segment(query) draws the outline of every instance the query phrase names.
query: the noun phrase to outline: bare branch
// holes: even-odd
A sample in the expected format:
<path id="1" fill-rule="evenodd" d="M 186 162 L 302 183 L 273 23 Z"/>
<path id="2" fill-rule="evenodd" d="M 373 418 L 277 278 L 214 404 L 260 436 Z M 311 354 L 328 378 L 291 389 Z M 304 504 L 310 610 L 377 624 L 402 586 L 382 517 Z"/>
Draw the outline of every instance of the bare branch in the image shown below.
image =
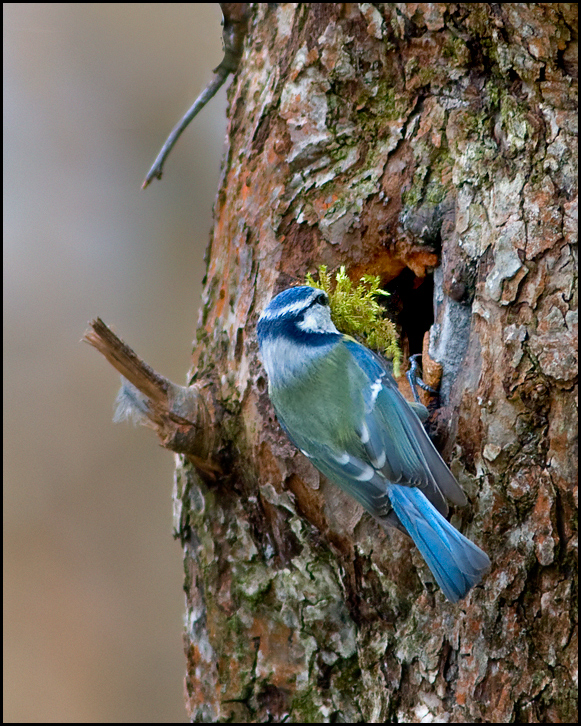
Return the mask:
<path id="1" fill-rule="evenodd" d="M 162 147 L 154 163 L 147 174 L 142 185 L 144 190 L 155 177 L 161 180 L 165 161 L 178 139 L 185 129 L 200 111 L 216 93 L 226 80 L 228 75 L 236 71 L 242 53 L 248 14 L 247 3 L 220 3 L 223 15 L 223 31 L 224 57 L 221 63 L 214 71 L 215 75 L 190 108 L 172 130 Z"/>

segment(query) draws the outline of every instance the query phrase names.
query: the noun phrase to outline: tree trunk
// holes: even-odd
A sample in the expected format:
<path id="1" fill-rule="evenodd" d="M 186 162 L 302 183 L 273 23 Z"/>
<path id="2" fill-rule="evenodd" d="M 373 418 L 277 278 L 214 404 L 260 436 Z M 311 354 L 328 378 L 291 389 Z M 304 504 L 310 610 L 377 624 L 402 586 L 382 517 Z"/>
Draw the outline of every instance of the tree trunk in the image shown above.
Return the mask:
<path id="1" fill-rule="evenodd" d="M 192 380 L 207 382 L 219 412 L 222 435 L 220 463 L 226 475 L 205 483 L 182 461 L 176 476 L 176 523 L 185 551 L 187 702 L 192 721 L 391 722 L 576 722 L 575 438 L 577 294 L 573 247 L 576 235 L 576 4 L 298 4 L 252 3 L 244 54 L 230 89 L 230 124 L 193 361 Z M 446 601 L 411 541 L 397 531 L 385 533 L 359 506 L 317 473 L 280 430 L 269 401 L 254 334 L 257 318 L 274 293 L 303 280 L 322 263 L 334 269 L 343 264 L 354 281 L 365 273 L 381 275 L 407 354 L 421 351 L 425 333 L 429 335 L 429 356 L 442 365 L 441 407 L 431 416 L 438 444 L 471 503 L 453 516 L 457 526 L 491 556 L 492 570 L 457 606 Z"/>

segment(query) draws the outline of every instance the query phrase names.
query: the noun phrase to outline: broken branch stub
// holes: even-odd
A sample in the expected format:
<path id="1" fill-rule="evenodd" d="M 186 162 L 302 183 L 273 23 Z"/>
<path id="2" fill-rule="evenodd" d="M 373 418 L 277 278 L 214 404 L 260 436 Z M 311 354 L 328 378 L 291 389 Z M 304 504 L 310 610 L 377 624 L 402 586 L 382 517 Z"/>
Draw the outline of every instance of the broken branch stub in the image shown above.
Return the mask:
<path id="1" fill-rule="evenodd" d="M 214 406 L 207 389 L 198 384 L 187 387 L 177 385 L 159 374 L 148 365 L 99 318 L 90 322 L 90 327 L 83 336 L 83 340 L 99 351 L 126 380 L 123 385 L 118 398 L 117 420 L 130 417 L 155 430 L 164 448 L 185 455 L 201 474 L 214 478 L 220 471 L 220 467 L 213 459 L 213 453 L 216 449 L 216 434 Z"/>

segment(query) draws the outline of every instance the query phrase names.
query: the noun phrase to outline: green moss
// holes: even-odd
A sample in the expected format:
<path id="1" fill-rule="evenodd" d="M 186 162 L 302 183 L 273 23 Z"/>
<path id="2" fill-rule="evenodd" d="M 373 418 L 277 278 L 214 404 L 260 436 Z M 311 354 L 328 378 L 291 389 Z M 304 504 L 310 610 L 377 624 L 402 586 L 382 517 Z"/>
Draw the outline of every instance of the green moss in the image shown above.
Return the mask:
<path id="1" fill-rule="evenodd" d="M 320 709 L 313 698 L 313 691 L 310 689 L 306 691 L 298 693 L 293 699 L 291 708 L 292 720 L 295 722 L 310 723 L 323 723 L 324 719 Z"/>
<path id="2" fill-rule="evenodd" d="M 402 193 L 402 200 L 405 208 L 416 208 L 426 203 L 434 205 L 441 204 L 448 195 L 448 189 L 441 180 L 444 173 L 449 171 L 453 164 L 451 159 L 447 151 L 443 151 L 430 161 L 429 167 L 422 165 L 417 168 L 410 188 Z"/>
<path id="3" fill-rule="evenodd" d="M 358 693 L 361 680 L 361 669 L 358 656 L 355 653 L 351 658 L 339 660 L 336 665 L 337 674 L 334 680 L 334 685 L 335 689 L 342 693 Z"/>
<path id="4" fill-rule="evenodd" d="M 501 93 L 499 88 L 496 84 L 492 83 L 488 83 L 486 87 L 488 98 L 489 103 L 492 109 L 497 108 L 500 101 L 500 95 Z"/>
<path id="5" fill-rule="evenodd" d="M 470 51 L 465 41 L 458 36 L 455 36 L 450 33 L 444 36 L 444 44 L 442 48 L 442 56 L 450 61 L 452 65 L 459 67 L 465 67 L 469 65 L 470 61 Z"/>
<path id="6" fill-rule="evenodd" d="M 363 339 L 368 347 L 380 351 L 393 362 L 394 375 L 399 377 L 402 355 L 394 322 L 385 317 L 385 309 L 377 302 L 376 298 L 390 294 L 380 288 L 380 277 L 372 275 L 364 275 L 356 287 L 347 275 L 345 267 L 341 267 L 333 280 L 325 265 L 320 265 L 318 272 L 318 282 L 309 274 L 306 279 L 307 284 L 326 291 L 329 296 L 332 321 L 342 333 Z"/>
<path id="7" fill-rule="evenodd" d="M 345 138 L 340 145 L 328 149 L 327 152 L 332 161 L 337 162 L 337 163 L 343 161 L 347 158 L 349 154 L 351 149 L 356 145 L 356 140 L 347 138 Z"/>
<path id="8" fill-rule="evenodd" d="M 378 118 L 382 125 L 387 120 L 395 120 L 401 117 L 406 112 L 409 102 L 407 98 L 398 101 L 398 95 L 388 79 L 378 79 L 377 84 L 374 90 L 374 94 L 365 99 L 365 104 L 367 113 L 372 123 L 377 123 Z M 362 113 L 358 112 L 358 119 Z"/>
<path id="9" fill-rule="evenodd" d="M 402 192 L 402 200 L 403 204 L 406 208 L 419 206 L 423 197 L 424 189 L 424 182 L 426 177 L 427 169 L 425 166 L 421 166 L 416 169 L 410 188 Z"/>
<path id="10" fill-rule="evenodd" d="M 232 590 L 235 594 L 239 605 L 244 604 L 244 609 L 250 612 L 255 611 L 261 604 L 270 599 L 269 594 L 272 588 L 273 582 L 273 571 L 269 569 L 260 561 L 245 561 L 244 567 L 236 568 L 236 579 L 232 586 Z"/>

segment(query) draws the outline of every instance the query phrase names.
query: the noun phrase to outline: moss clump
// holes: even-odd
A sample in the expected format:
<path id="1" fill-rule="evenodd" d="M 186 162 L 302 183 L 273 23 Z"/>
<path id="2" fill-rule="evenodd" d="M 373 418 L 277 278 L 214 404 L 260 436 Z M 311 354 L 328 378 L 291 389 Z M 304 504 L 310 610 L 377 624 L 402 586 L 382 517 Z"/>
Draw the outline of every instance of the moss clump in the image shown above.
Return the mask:
<path id="1" fill-rule="evenodd" d="M 392 361 L 394 375 L 399 377 L 402 360 L 402 356 L 395 324 L 385 316 L 385 309 L 376 301 L 379 296 L 386 296 L 390 294 L 380 288 L 380 277 L 372 275 L 364 275 L 356 286 L 346 274 L 345 267 L 341 267 L 333 280 L 325 265 L 321 265 L 318 270 L 318 282 L 308 273 L 305 283 L 328 293 L 332 321 L 341 332 L 363 340 L 367 346 L 380 352 Z"/>

